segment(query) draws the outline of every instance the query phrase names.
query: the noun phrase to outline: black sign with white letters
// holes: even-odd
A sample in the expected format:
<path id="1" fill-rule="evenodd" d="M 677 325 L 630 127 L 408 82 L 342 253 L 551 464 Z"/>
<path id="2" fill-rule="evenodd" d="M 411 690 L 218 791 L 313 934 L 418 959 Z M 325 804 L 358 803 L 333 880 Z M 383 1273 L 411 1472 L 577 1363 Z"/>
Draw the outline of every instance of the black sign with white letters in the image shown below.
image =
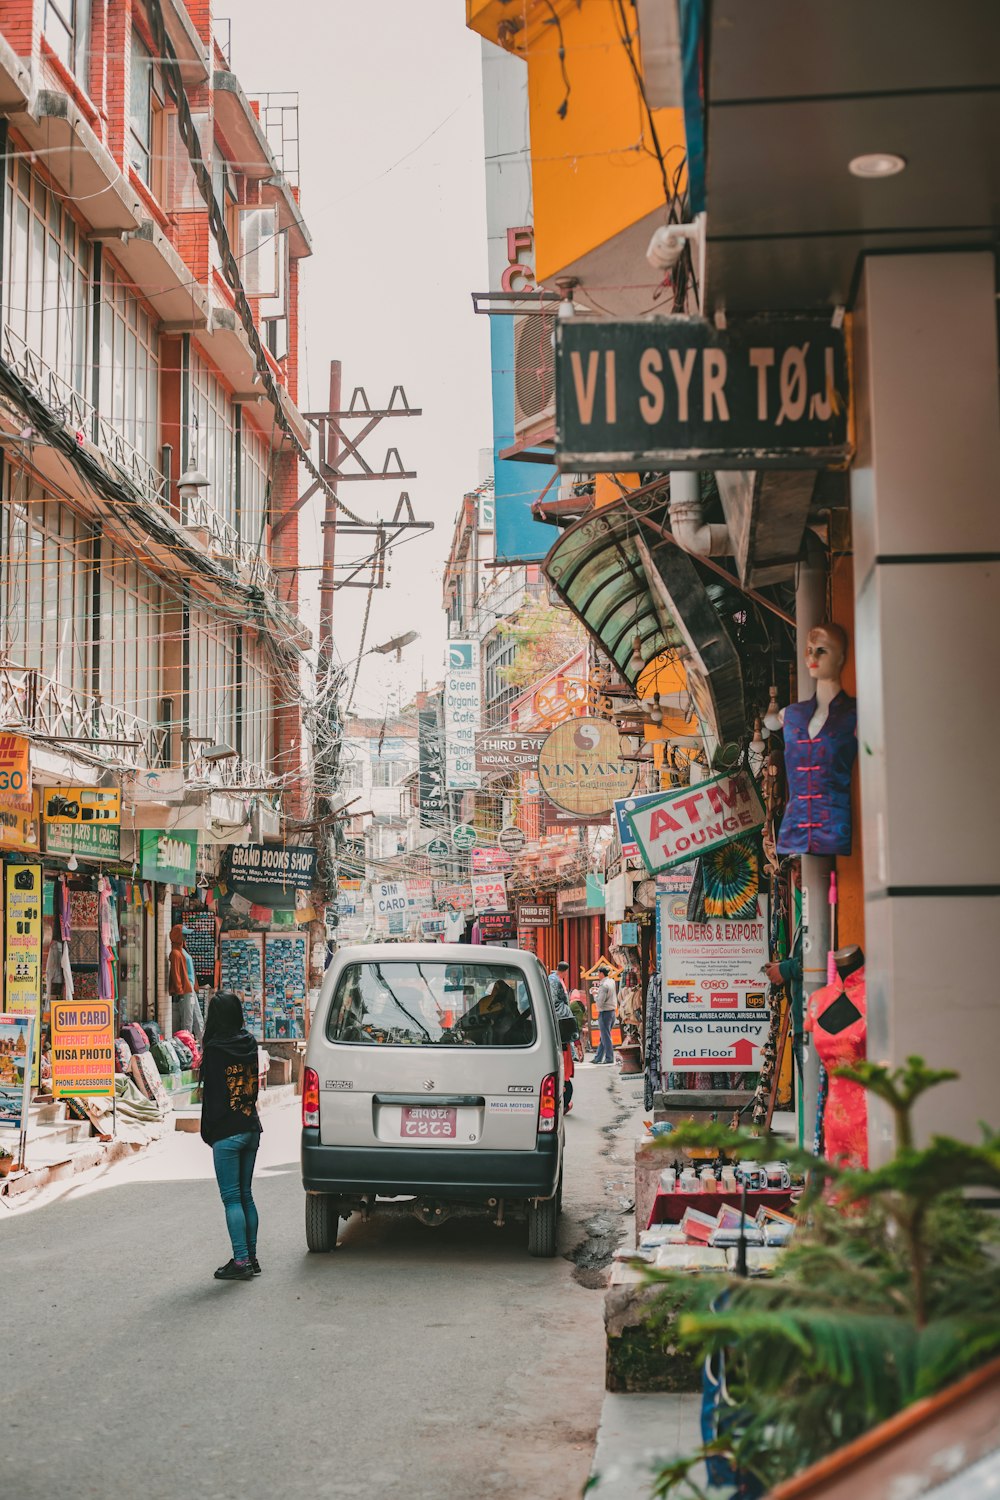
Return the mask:
<path id="1" fill-rule="evenodd" d="M 827 318 L 735 318 L 722 330 L 701 319 L 679 317 L 646 322 L 562 320 L 557 325 L 556 390 L 556 457 L 561 470 L 594 471 L 682 469 L 820 468 L 849 458 L 847 364 L 843 332 Z"/>

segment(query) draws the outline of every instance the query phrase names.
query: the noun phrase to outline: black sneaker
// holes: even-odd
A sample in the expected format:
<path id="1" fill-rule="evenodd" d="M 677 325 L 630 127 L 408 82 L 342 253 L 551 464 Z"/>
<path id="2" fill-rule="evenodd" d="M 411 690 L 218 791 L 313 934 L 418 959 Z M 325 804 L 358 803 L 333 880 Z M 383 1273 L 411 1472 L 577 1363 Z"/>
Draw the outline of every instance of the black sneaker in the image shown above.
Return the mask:
<path id="1" fill-rule="evenodd" d="M 258 1276 L 262 1274 L 262 1270 L 256 1255 L 250 1255 L 249 1262 L 254 1276 Z"/>
<path id="2" fill-rule="evenodd" d="M 231 1258 L 225 1265 L 217 1269 L 214 1273 L 214 1278 L 220 1280 L 248 1281 L 253 1279 L 254 1272 L 250 1262 L 238 1263 Z"/>

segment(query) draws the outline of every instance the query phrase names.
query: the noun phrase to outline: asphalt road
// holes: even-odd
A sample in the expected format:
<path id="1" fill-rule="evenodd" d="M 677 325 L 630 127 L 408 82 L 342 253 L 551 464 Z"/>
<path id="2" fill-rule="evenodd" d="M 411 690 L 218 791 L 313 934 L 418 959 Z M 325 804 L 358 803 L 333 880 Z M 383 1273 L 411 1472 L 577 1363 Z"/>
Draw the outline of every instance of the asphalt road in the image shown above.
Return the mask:
<path id="1" fill-rule="evenodd" d="M 0 1208 L 0 1304 L 4 1309 L 0 1492 L 24 1499 L 127 1495 L 139 1500 L 365 1497 L 437 1500 L 530 1496 L 534 1500 L 576 1500 L 587 1477 L 603 1392 L 602 1274 L 585 1267 L 602 1259 L 619 1232 L 622 1199 L 629 1196 L 630 1124 L 616 1149 L 614 1127 L 635 1114 L 640 1092 L 608 1069 L 578 1069 L 576 1106 L 570 1116 L 560 1254 L 553 1262 L 528 1258 L 525 1228 L 458 1220 L 430 1230 L 409 1219 L 342 1225 L 340 1248 L 326 1257 L 305 1253 L 296 1107 L 268 1110 L 254 1193 L 261 1213 L 259 1252 L 265 1274 L 250 1284 L 216 1283 L 211 1272 L 230 1255 L 208 1151 L 196 1136 L 178 1134 L 89 1184 L 49 1189 L 46 1201 L 17 1211 Z"/>

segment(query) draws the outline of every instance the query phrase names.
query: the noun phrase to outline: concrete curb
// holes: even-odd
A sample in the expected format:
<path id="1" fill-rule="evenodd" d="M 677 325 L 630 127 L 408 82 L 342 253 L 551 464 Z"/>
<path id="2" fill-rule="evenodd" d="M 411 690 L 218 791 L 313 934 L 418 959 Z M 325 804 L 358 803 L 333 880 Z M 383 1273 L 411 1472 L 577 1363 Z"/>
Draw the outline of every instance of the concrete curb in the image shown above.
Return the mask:
<path id="1" fill-rule="evenodd" d="M 162 1135 L 145 1142 L 131 1142 L 120 1140 L 105 1142 L 94 1140 L 80 1146 L 63 1160 L 33 1168 L 6 1180 L 5 1193 L 8 1198 L 13 1198 L 115 1163 L 147 1149 L 161 1139 Z"/>
<path id="2" fill-rule="evenodd" d="M 604 1399 L 587 1496 L 603 1500 L 649 1500 L 656 1472 L 664 1462 L 693 1452 L 700 1444 L 700 1394 L 631 1394 L 607 1393 Z"/>
<path id="3" fill-rule="evenodd" d="M 11 1199 L 39 1191 L 51 1185 L 103 1169 L 151 1148 L 170 1134 L 172 1117 L 168 1115 L 157 1135 L 144 1142 L 134 1142 L 117 1139 L 103 1143 L 95 1138 L 68 1148 L 62 1160 L 47 1163 L 3 1180 L 0 1193 Z M 295 1101 L 295 1085 L 289 1084 L 270 1089 L 260 1096 L 259 1109 L 266 1110 Z M 200 1109 L 173 1111 L 173 1129 L 197 1132 L 200 1128 Z M 31 1141 L 29 1137 L 28 1148 L 30 1160 Z"/>

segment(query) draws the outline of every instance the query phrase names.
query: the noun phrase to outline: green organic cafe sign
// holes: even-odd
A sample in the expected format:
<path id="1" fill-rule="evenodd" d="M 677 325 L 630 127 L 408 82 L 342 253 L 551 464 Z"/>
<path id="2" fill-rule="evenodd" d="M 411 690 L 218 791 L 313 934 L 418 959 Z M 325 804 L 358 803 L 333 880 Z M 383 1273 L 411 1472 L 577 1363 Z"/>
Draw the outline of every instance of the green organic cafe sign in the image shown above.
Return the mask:
<path id="1" fill-rule="evenodd" d="M 147 830 L 140 833 L 140 873 L 143 880 L 190 887 L 197 883 L 197 836 L 195 832 L 172 830 Z"/>

